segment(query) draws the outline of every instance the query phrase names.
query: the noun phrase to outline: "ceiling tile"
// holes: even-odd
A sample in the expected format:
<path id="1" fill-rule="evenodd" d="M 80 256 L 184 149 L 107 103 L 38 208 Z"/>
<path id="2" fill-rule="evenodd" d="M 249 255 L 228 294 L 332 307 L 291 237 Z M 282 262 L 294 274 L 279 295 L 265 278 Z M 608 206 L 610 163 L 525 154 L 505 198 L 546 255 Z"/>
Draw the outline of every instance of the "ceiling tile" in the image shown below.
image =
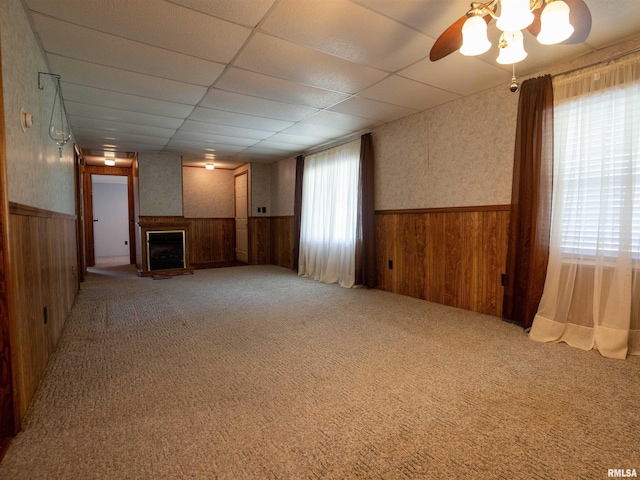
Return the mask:
<path id="1" fill-rule="evenodd" d="M 114 144 L 131 142 L 132 143 L 138 143 L 148 145 L 153 145 L 161 148 L 167 143 L 168 139 L 154 136 L 139 135 L 120 132 L 109 132 L 101 130 L 88 129 L 84 128 L 74 128 L 73 131 L 75 136 L 84 139 L 91 139 L 92 142 L 99 143 L 110 143 Z M 118 150 L 122 150 L 122 148 L 118 148 Z"/>
<path id="2" fill-rule="evenodd" d="M 427 58 L 402 71 L 397 74 L 441 89 L 450 92 L 465 96 L 510 80 L 511 75 L 507 73 L 494 62 L 488 62 L 476 57 L 468 57 L 456 52 L 434 63 Z M 456 74 L 452 75 L 453 70 Z"/>
<path id="3" fill-rule="evenodd" d="M 412 114 L 417 113 L 419 110 L 381 102 L 360 97 L 352 97 L 331 107 L 327 110 L 331 111 L 388 122 Z"/>
<path id="4" fill-rule="evenodd" d="M 392 72 L 411 64 L 427 56 L 435 40 L 389 18 L 345 0 L 302 2 L 298 0 L 281 0 L 261 25 L 261 29 L 276 36 L 317 49 L 354 62 Z"/>
<path id="5" fill-rule="evenodd" d="M 232 157 L 233 160 L 245 163 L 251 162 L 252 163 L 262 163 L 266 164 L 275 162 L 286 157 L 287 155 L 286 153 L 278 154 L 268 154 L 245 151 L 237 154 Z"/>
<path id="6" fill-rule="evenodd" d="M 289 152 L 284 151 L 268 149 L 255 146 L 253 147 L 249 147 L 241 153 L 252 157 L 269 158 L 276 159 L 288 154 Z"/>
<path id="7" fill-rule="evenodd" d="M 158 116 L 173 117 L 179 119 L 185 119 L 194 109 L 193 105 L 187 105 L 139 96 L 127 94 L 76 84 L 66 82 L 62 82 L 61 86 L 65 101 L 70 100 L 80 103 L 112 108 L 126 111 L 139 112 Z"/>
<path id="8" fill-rule="evenodd" d="M 64 57 L 49 53 L 48 58 L 52 71 L 60 75 L 63 81 L 98 88 L 174 102 L 195 105 L 203 97 L 207 89 L 203 87 L 122 70 Z"/>
<path id="9" fill-rule="evenodd" d="M 280 143 L 286 143 L 291 144 L 298 145 L 302 147 L 309 147 L 317 145 L 326 142 L 326 139 L 320 137 L 310 136 L 306 136 L 290 134 L 280 132 L 282 133 L 277 133 L 267 139 L 271 142 Z"/>
<path id="10" fill-rule="evenodd" d="M 324 126 L 311 124 L 300 122 L 282 132 L 284 134 L 289 134 L 305 136 L 326 139 L 324 140 L 342 137 L 353 133 L 353 130 L 347 130 Z"/>
<path id="11" fill-rule="evenodd" d="M 118 152 L 142 152 L 159 151 L 161 147 L 154 145 L 126 141 L 118 142 Z M 105 145 L 111 145 L 114 143 L 103 142 L 98 142 L 90 138 L 82 139 L 82 148 L 86 150 L 103 150 Z M 76 140 L 80 142 L 80 139 Z"/>
<path id="12" fill-rule="evenodd" d="M 325 53 L 264 34 L 257 33 L 250 40 L 234 63 L 238 67 L 291 81 L 344 93 L 355 93 L 383 79 L 388 73 L 366 66 L 357 64 Z"/>
<path id="13" fill-rule="evenodd" d="M 216 144 L 214 147 L 212 152 L 212 144 L 177 139 L 173 138 L 167 144 L 166 149 L 175 149 L 195 152 L 208 153 L 212 153 L 215 155 L 226 156 L 235 154 L 246 149 L 244 146 L 230 145 Z"/>
<path id="14" fill-rule="evenodd" d="M 65 108 L 68 114 L 77 117 L 84 117 L 107 120 L 131 124 L 136 124 L 162 128 L 175 129 L 179 128 L 183 123 L 182 119 L 149 114 L 85 104 L 71 101 L 67 97 L 65 100 Z"/>
<path id="15" fill-rule="evenodd" d="M 525 34 L 524 47 L 528 54 L 527 58 L 521 62 L 515 65 L 516 76 L 524 74 L 529 74 L 537 72 L 545 68 L 545 65 L 552 65 L 561 63 L 572 60 L 582 55 L 588 54 L 590 50 L 586 44 L 568 45 L 540 45 L 532 35 Z M 506 70 L 511 74 L 511 65 L 506 65 Z M 494 51 L 492 58 L 494 61 L 498 54 Z M 510 79 L 510 74 L 509 77 L 505 82 L 506 84 Z M 495 46 L 498 42 L 498 38 L 494 44 Z"/>
<path id="16" fill-rule="evenodd" d="M 470 7 L 470 0 L 404 0 L 400 1 L 378 0 L 351 0 L 354 2 L 411 27 L 430 36 L 435 39 L 449 26 L 466 14 Z"/>
<path id="17" fill-rule="evenodd" d="M 205 108 L 201 107 L 197 107 L 189 118 L 190 120 L 234 126 L 263 130 L 275 132 L 283 130 L 293 125 L 295 123 L 261 117 Z"/>
<path id="18" fill-rule="evenodd" d="M 210 86 L 224 70 L 224 65 L 126 39 L 35 14 L 33 17 L 36 30 L 46 47 L 46 51 L 76 59 L 168 79 L 205 86 Z"/>
<path id="19" fill-rule="evenodd" d="M 302 124 L 310 124 L 336 128 L 351 131 L 356 131 L 367 128 L 370 128 L 380 123 L 375 120 L 352 115 L 325 110 L 299 123 Z"/>
<path id="20" fill-rule="evenodd" d="M 191 9 L 160 0 L 113 0 L 96 2 L 84 0 L 28 0 L 26 3 L 31 10 L 107 33 L 201 58 L 224 63 L 231 61 L 249 36 L 251 30 Z"/>
<path id="21" fill-rule="evenodd" d="M 230 68 L 221 77 L 216 86 L 221 89 L 228 91 L 280 102 L 320 109 L 328 107 L 349 97 L 348 95 L 288 81 L 236 68 Z"/>
<path id="22" fill-rule="evenodd" d="M 173 137 L 173 139 L 185 140 L 204 143 L 218 144 L 216 143 L 248 147 L 255 144 L 260 140 L 256 139 L 246 138 L 195 132 L 182 130 L 178 130 Z M 211 148 L 215 148 L 215 145 L 211 145 Z"/>
<path id="23" fill-rule="evenodd" d="M 73 129 L 79 127 L 83 129 L 87 129 L 106 132 L 118 132 L 157 137 L 163 138 L 166 142 L 172 137 L 176 130 L 143 125 L 139 124 L 132 124 L 93 118 L 77 117 L 69 114 L 69 121 Z"/>
<path id="24" fill-rule="evenodd" d="M 459 98 L 459 95 L 447 92 L 418 82 L 393 75 L 372 87 L 360 93 L 359 95 L 367 98 L 410 108 L 415 108 L 422 110 Z"/>
<path id="25" fill-rule="evenodd" d="M 269 10 L 276 0 L 252 0 L 248 2 L 235 0 L 218 0 L 214 1 L 208 0 L 166 0 L 172 3 L 179 4 L 204 13 L 240 24 L 251 27 L 255 27 Z"/>
<path id="26" fill-rule="evenodd" d="M 230 126 L 187 120 L 181 128 L 181 130 L 197 132 L 233 136 L 245 138 L 250 138 L 258 140 L 267 138 L 274 134 L 272 133 L 274 132 Z"/>
<path id="27" fill-rule="evenodd" d="M 301 151 L 301 146 L 298 144 L 278 142 L 273 141 L 269 140 L 264 140 L 247 149 L 247 151 L 251 151 L 255 149 L 259 149 L 268 152 L 281 152 L 292 153 Z"/>
<path id="28" fill-rule="evenodd" d="M 295 105 L 229 92 L 214 88 L 209 91 L 200 104 L 201 106 L 211 108 L 232 112 L 241 113 L 294 122 L 306 119 L 320 110 L 303 106 Z"/>

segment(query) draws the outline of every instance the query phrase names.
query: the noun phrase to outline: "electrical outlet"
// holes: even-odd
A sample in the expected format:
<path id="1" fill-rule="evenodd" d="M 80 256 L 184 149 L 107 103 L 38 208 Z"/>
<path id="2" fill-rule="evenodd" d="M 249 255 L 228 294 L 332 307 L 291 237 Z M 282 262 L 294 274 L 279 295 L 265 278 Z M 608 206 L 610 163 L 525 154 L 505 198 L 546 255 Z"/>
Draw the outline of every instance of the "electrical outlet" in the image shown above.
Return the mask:
<path id="1" fill-rule="evenodd" d="M 76 266 L 74 266 L 76 265 L 72 266 L 71 270 L 72 272 L 72 276 L 75 276 L 76 274 Z"/>

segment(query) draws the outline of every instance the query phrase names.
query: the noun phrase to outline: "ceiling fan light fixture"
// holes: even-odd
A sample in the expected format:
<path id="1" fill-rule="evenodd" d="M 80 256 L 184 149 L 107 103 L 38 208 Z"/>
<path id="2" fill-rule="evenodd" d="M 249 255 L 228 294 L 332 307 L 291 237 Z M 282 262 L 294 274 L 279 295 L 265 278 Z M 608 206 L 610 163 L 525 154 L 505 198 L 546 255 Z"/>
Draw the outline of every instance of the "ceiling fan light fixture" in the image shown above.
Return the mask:
<path id="1" fill-rule="evenodd" d="M 462 28 L 463 43 L 460 49 L 460 53 L 467 56 L 472 56 L 479 55 L 488 51 L 491 46 L 491 42 L 488 40 L 487 33 L 487 25 L 484 19 L 479 16 L 470 16 L 465 22 Z"/>
<path id="2" fill-rule="evenodd" d="M 563 0 L 558 0 L 548 3 L 542 12 L 540 19 L 541 23 L 541 30 L 537 37 L 538 42 L 545 45 L 550 45 L 559 43 L 569 38 L 574 33 L 574 28 L 570 23 L 569 17 L 570 9 L 568 5 Z"/>
<path id="3" fill-rule="evenodd" d="M 501 0 L 501 9 L 500 16 L 497 20 L 496 27 L 504 32 L 518 31 L 526 28 L 533 23 L 534 16 L 530 9 L 529 0 Z"/>
<path id="4" fill-rule="evenodd" d="M 496 61 L 501 64 L 514 64 L 524 60 L 528 54 L 524 49 L 523 42 L 523 35 L 521 31 L 517 30 L 512 32 L 505 32 L 501 35 L 500 42 L 500 51 Z"/>

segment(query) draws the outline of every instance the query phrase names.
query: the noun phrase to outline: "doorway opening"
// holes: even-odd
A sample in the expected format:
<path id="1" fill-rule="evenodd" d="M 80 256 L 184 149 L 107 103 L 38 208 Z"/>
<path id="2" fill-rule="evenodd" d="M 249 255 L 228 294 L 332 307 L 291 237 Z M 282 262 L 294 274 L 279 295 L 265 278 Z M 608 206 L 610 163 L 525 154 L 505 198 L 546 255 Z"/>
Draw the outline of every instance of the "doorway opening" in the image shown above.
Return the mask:
<path id="1" fill-rule="evenodd" d="M 129 228 L 128 183 L 128 177 L 119 175 L 109 175 L 91 174 L 92 189 L 94 256 L 96 265 L 125 265 L 130 263 Z"/>
<path id="2" fill-rule="evenodd" d="M 119 265 L 136 264 L 136 258 L 134 218 L 134 177 L 132 167 L 106 167 L 94 165 L 85 165 L 81 180 L 83 187 L 82 195 L 83 207 L 83 239 L 85 258 L 85 268 L 96 266 L 96 256 L 100 256 L 99 261 L 111 261 Z M 125 236 L 119 235 L 103 234 L 104 226 L 110 224 L 109 216 L 116 210 L 120 212 L 121 208 L 113 208 L 113 201 L 108 193 L 110 189 L 119 191 L 124 190 L 128 193 L 124 198 L 118 197 L 118 206 L 126 205 L 126 215 L 119 214 L 126 219 Z M 100 185 L 106 182 L 110 183 L 112 187 Z M 107 202 L 102 201 L 103 196 L 109 198 Z M 98 188 L 98 192 L 94 193 L 94 185 Z M 93 208 L 96 201 L 97 211 Z M 99 180 L 94 184 L 94 177 Z"/>

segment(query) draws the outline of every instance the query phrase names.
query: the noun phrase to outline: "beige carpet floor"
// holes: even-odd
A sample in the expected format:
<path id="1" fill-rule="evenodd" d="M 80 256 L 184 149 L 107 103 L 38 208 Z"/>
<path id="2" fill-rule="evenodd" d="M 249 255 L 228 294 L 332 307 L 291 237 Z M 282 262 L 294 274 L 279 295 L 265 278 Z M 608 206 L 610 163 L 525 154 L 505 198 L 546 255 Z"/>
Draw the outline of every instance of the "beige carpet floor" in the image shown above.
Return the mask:
<path id="1" fill-rule="evenodd" d="M 161 280 L 136 277 L 132 267 L 108 267 L 89 273 L 20 432 L 0 466 L 1 479 L 424 479 L 605 479 L 612 468 L 640 468 L 640 357 L 614 360 L 559 344 L 542 344 L 530 341 L 520 328 L 492 317 L 374 290 L 346 289 L 299 278 L 286 269 L 270 266 L 197 270 L 194 275 Z"/>

